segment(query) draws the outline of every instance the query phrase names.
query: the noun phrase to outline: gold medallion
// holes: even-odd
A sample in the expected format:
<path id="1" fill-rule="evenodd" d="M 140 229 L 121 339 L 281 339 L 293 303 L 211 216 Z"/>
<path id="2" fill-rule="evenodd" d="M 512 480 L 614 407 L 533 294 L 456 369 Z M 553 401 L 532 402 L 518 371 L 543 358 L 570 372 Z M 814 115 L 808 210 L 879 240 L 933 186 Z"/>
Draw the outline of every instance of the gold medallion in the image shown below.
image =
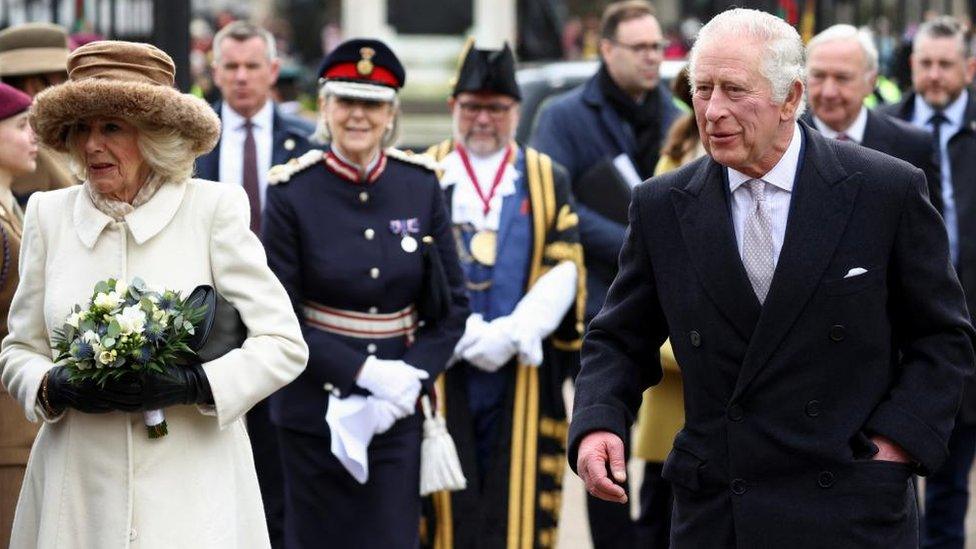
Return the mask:
<path id="1" fill-rule="evenodd" d="M 356 63 L 357 72 L 362 76 L 368 76 L 373 72 L 374 66 L 373 62 L 371 60 L 375 53 L 374 49 L 367 47 L 360 48 L 361 60 Z"/>
<path id="2" fill-rule="evenodd" d="M 492 266 L 495 264 L 497 252 L 497 234 L 495 231 L 483 230 L 477 232 L 471 239 L 470 244 L 471 256 L 477 261 L 483 265 L 488 266 Z"/>

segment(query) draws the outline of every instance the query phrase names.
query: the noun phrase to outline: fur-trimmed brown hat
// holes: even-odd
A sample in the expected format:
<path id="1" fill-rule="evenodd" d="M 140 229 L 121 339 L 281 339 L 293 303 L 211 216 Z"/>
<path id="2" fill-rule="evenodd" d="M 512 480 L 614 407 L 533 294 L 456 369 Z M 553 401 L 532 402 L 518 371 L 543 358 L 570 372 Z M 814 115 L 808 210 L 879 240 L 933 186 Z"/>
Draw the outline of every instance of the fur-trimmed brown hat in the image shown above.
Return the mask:
<path id="1" fill-rule="evenodd" d="M 56 150 L 67 151 L 66 141 L 69 128 L 80 120 L 96 116 L 105 116 L 138 121 L 174 129 L 191 141 L 194 155 L 198 156 L 212 150 L 220 136 L 220 121 L 212 108 L 199 98 L 182 93 L 173 87 L 175 67 L 170 56 L 152 45 L 120 41 L 97 41 L 78 47 L 68 58 L 69 81 L 46 90 L 37 95 L 32 110 L 31 122 L 40 140 Z"/>

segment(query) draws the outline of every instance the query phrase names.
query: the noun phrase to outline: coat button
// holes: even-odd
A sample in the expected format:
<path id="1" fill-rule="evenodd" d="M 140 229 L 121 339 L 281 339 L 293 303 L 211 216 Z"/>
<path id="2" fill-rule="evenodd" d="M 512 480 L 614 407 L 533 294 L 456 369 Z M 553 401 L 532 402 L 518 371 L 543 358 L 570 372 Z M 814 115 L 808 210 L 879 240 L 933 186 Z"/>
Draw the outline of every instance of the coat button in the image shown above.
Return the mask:
<path id="1" fill-rule="evenodd" d="M 744 494 L 746 490 L 746 483 L 743 479 L 737 478 L 731 481 L 730 486 L 731 490 L 734 494 L 739 495 Z"/>
<path id="2" fill-rule="evenodd" d="M 372 268 L 371 268 L 369 272 L 369 276 L 373 279 L 378 279 L 380 275 L 380 271 L 378 268 L 374 267 Z"/>
<path id="3" fill-rule="evenodd" d="M 692 346 L 697 348 L 701 346 L 701 337 L 700 333 L 696 330 L 692 330 L 689 334 L 690 342 Z"/>
<path id="4" fill-rule="evenodd" d="M 135 528 L 131 528 L 129 532 L 129 539 L 130 541 L 134 541 L 138 538 L 138 534 Z"/>
<path id="5" fill-rule="evenodd" d="M 378 312 L 378 308 L 374 306 L 369 308 L 368 311 L 371 314 L 377 314 Z"/>
<path id="6" fill-rule="evenodd" d="M 822 410 L 821 406 L 821 402 L 818 400 L 810 400 L 805 406 L 805 413 L 810 417 L 816 417 L 820 415 Z"/>
<path id="7" fill-rule="evenodd" d="M 373 239 L 375 235 L 375 230 L 371 228 L 367 228 L 364 232 L 364 237 L 368 240 L 373 240 Z"/>
<path id="8" fill-rule="evenodd" d="M 368 353 L 370 354 L 374 354 L 377 350 L 377 346 L 373 343 L 369 343 L 366 348 Z"/>
<path id="9" fill-rule="evenodd" d="M 839 342 L 845 339 L 846 333 L 846 328 L 842 325 L 835 325 L 830 328 L 829 332 L 829 336 L 832 341 Z"/>
<path id="10" fill-rule="evenodd" d="M 334 389 L 334 385 L 330 383 L 325 383 L 323 386 L 324 391 L 328 392 L 332 392 Z"/>
<path id="11" fill-rule="evenodd" d="M 738 422 L 742 420 L 744 416 L 744 411 L 740 405 L 733 405 L 728 408 L 727 413 L 727 418 L 734 422 Z"/>
<path id="12" fill-rule="evenodd" d="M 365 191 L 363 191 L 359 193 L 359 199 L 361 203 L 365 203 L 368 202 L 369 198 L 369 193 Z"/>
<path id="13" fill-rule="evenodd" d="M 834 484 L 835 480 L 835 475 L 830 471 L 822 471 L 818 477 L 818 485 L 822 488 L 830 488 Z"/>

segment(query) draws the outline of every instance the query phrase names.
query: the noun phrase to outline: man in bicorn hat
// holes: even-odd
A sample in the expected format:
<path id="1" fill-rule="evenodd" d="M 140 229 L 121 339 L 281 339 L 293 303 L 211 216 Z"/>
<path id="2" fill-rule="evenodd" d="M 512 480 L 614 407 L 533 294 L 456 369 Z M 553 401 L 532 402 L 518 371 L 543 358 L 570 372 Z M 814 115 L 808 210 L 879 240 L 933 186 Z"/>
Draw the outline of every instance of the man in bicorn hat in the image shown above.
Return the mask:
<path id="1" fill-rule="evenodd" d="M 24 23 L 0 31 L 0 80 L 26 93 L 32 97 L 51 86 L 65 82 L 67 78 L 67 59 L 69 52 L 68 34 L 62 26 L 46 23 Z M 34 173 L 15 177 L 11 188 L 19 203 L 24 206 L 32 192 L 52 190 L 67 187 L 78 182 L 71 173 L 67 156 L 40 144 L 37 159 L 37 167 Z"/>
<path id="2" fill-rule="evenodd" d="M 454 364 L 438 381 L 439 402 L 458 447 L 468 489 L 456 493 L 434 493 L 427 524 L 428 542 L 439 547 L 482 547 L 486 548 L 552 546 L 557 538 L 565 437 L 567 426 L 561 389 L 566 356 L 579 348 L 585 302 L 585 273 L 578 236 L 578 223 L 565 171 L 544 154 L 514 142 L 521 96 L 515 77 L 515 59 L 507 44 L 501 50 L 480 50 L 467 43 L 449 104 L 453 120 L 454 136 L 427 151 L 437 159 L 473 313 L 455 350 Z"/>
<path id="3" fill-rule="evenodd" d="M 311 148 L 308 139 L 314 128 L 309 122 L 280 112 L 271 97 L 271 91 L 279 73 L 279 67 L 274 38 L 267 30 L 244 21 L 237 21 L 226 26 L 217 33 L 213 43 L 214 59 L 213 63 L 214 79 L 222 94 L 222 99 L 213 105 L 222 121 L 221 138 L 214 150 L 196 159 L 196 177 L 245 187 L 251 207 L 251 229 L 259 235 L 270 167 L 300 156 Z M 256 405 L 247 415 L 247 423 L 273 547 L 283 544 L 284 487 L 276 433 L 270 419 L 267 399 Z"/>

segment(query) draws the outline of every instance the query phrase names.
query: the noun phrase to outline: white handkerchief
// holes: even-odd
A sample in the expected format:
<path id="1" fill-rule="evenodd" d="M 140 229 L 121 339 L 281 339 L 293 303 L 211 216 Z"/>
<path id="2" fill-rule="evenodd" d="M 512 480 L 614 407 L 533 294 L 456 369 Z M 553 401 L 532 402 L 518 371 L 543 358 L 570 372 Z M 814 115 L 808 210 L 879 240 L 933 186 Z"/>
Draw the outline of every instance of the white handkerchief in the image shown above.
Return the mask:
<path id="1" fill-rule="evenodd" d="M 867 272 L 867 269 L 859 267 L 851 268 L 843 278 L 850 278 L 861 275 Z"/>
<path id="2" fill-rule="evenodd" d="M 375 419 L 366 397 L 353 395 L 343 398 L 337 398 L 330 395 L 326 417 L 331 433 L 331 451 L 352 476 L 361 484 L 365 484 L 369 477 L 367 449 L 375 431 Z"/>
<path id="3" fill-rule="evenodd" d="M 630 158 L 626 153 L 622 153 L 613 159 L 613 164 L 625 181 L 629 184 L 632 189 L 643 181 Z"/>

